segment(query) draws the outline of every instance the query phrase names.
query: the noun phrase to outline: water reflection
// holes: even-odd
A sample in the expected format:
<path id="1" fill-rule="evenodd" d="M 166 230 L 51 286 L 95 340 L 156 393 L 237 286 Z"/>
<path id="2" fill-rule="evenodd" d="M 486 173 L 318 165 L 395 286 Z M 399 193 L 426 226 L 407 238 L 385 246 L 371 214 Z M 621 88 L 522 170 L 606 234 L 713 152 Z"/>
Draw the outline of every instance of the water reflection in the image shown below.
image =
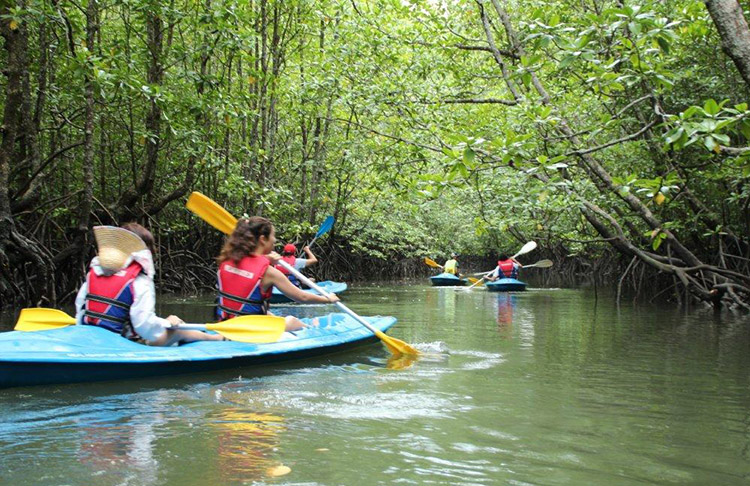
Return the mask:
<path id="1" fill-rule="evenodd" d="M 157 430 L 167 422 L 167 418 L 160 410 L 169 406 L 169 394 L 162 390 L 142 395 L 138 410 L 125 408 L 121 409 L 115 405 L 121 402 L 118 397 L 107 403 L 103 403 L 99 413 L 95 416 L 85 413 L 75 417 L 73 421 L 79 425 L 80 439 L 76 455 L 79 463 L 99 476 L 130 483 L 145 485 L 157 484 L 159 464 L 154 451 L 157 440 Z"/>
<path id="2" fill-rule="evenodd" d="M 280 445 L 279 432 L 284 430 L 283 417 L 269 413 L 235 408 L 227 408 L 215 412 L 206 417 L 207 422 L 216 430 L 218 470 L 226 482 L 251 481 L 258 480 L 268 476 L 277 476 L 283 469 L 283 465 L 273 457 Z"/>
<path id="3" fill-rule="evenodd" d="M 347 303 L 361 315 L 392 314 L 400 319 L 392 335 L 418 347 L 423 356 L 410 365 L 393 358 L 380 346 L 367 346 L 343 354 L 289 363 L 195 375 L 83 385 L 0 390 L 0 484 L 113 486 L 164 484 L 186 486 L 390 484 L 494 485 L 731 485 L 750 484 L 749 412 L 750 326 L 746 317 L 620 305 L 619 311 L 611 300 L 572 290 L 534 290 L 516 294 L 470 293 L 424 286 L 360 287 L 347 294 Z M 294 311 L 321 315 L 335 310 L 330 307 L 295 307 Z M 194 314 L 175 312 L 200 320 L 202 306 Z M 273 479 L 275 472 L 289 472 L 289 476 Z M 403 368 L 388 369 L 389 359 Z"/>
<path id="4" fill-rule="evenodd" d="M 516 295 L 509 293 L 501 293 L 497 296 L 496 303 L 496 309 L 498 330 L 505 335 L 506 338 L 511 338 L 510 333 L 513 321 L 513 315 L 516 302 L 515 303 Z"/>

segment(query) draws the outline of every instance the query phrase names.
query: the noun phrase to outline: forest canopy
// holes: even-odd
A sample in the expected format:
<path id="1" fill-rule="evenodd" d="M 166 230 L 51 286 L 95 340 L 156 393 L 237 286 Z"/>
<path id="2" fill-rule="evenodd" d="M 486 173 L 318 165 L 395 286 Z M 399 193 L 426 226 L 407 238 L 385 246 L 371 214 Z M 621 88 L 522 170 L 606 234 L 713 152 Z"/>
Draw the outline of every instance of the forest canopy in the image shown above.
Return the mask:
<path id="1" fill-rule="evenodd" d="M 3 133 L 0 148 L 0 306 L 68 301 L 82 280 L 93 251 L 92 226 L 139 221 L 154 230 L 160 249 L 160 276 L 173 289 L 192 291 L 213 283 L 213 260 L 221 237 L 183 208 L 190 191 L 201 191 L 235 214 L 262 214 L 275 222 L 281 241 L 309 241 L 327 214 L 337 221 L 325 243 L 331 271 L 353 277 L 361 260 L 396 275 L 404 262 L 451 253 L 486 255 L 534 240 L 559 260 L 577 255 L 593 261 L 604 255 L 620 255 L 625 274 L 639 267 L 658 277 L 675 298 L 750 309 L 750 186 L 750 107 L 750 36 L 744 12 L 737 1 L 505 0 L 193 0 L 1 1 Z"/>

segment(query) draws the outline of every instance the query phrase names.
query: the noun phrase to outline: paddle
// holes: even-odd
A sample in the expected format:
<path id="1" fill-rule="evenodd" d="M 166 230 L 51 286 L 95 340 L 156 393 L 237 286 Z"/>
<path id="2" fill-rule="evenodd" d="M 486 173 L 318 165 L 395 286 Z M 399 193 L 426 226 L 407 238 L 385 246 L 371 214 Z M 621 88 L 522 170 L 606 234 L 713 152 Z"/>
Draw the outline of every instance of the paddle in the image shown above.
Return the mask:
<path id="1" fill-rule="evenodd" d="M 222 232 L 228 235 L 232 233 L 237 224 L 237 219 L 211 199 L 199 192 L 193 192 L 189 197 L 185 207 L 212 226 Z"/>
<path id="2" fill-rule="evenodd" d="M 312 240 L 307 246 L 311 248 L 317 238 L 325 234 L 333 227 L 335 220 L 334 216 L 328 216 L 321 225 L 318 230 L 316 234 Z M 304 249 L 300 249 L 298 253 L 299 256 L 302 256 L 304 252 Z"/>
<path id="3" fill-rule="evenodd" d="M 536 267 L 537 268 L 548 268 L 554 265 L 552 261 L 548 259 L 544 259 L 537 262 L 533 264 L 523 266 L 524 269 Z"/>
<path id="4" fill-rule="evenodd" d="M 381 339 L 386 346 L 392 353 L 397 354 L 420 355 L 419 351 L 407 343 L 387 335 L 381 331 L 373 327 L 365 320 L 341 302 L 335 302 L 335 305 L 348 314 L 375 334 L 379 338 Z M 307 286 L 315 290 L 324 296 L 329 297 L 332 295 L 306 277 L 283 260 L 279 260 L 278 264 L 285 268 Z"/>
<path id="5" fill-rule="evenodd" d="M 192 212 L 217 229 L 227 234 L 231 233 L 235 227 L 228 229 L 228 225 L 224 223 L 234 218 L 223 208 L 213 201 L 202 195 L 194 200 L 194 204 L 187 206 Z M 395 338 L 388 336 L 384 333 L 374 328 L 367 322 L 352 311 L 341 302 L 336 302 L 336 305 L 370 330 L 385 343 L 388 349 L 394 353 L 419 355 L 418 351 L 408 344 Z M 281 259 L 278 263 L 288 270 L 302 282 L 325 296 L 330 295 L 299 272 Z"/>
<path id="6" fill-rule="evenodd" d="M 464 290 L 466 291 L 471 290 L 471 289 L 484 281 L 485 277 L 480 278 L 482 279 L 474 279 L 477 281 L 467 288 L 462 288 L 459 290 Z"/>
<path id="7" fill-rule="evenodd" d="M 513 259 L 520 255 L 525 254 L 535 249 L 537 246 L 536 242 L 532 241 L 528 241 L 517 253 L 510 257 L 510 259 Z M 482 278 L 467 288 L 463 289 L 467 291 L 472 289 L 476 285 L 484 280 L 486 275 L 495 270 L 487 271 Z"/>
<path id="8" fill-rule="evenodd" d="M 427 257 L 424 258 L 424 263 L 431 267 L 443 269 L 444 267 L 433 260 Z"/>
<path id="9" fill-rule="evenodd" d="M 312 241 L 306 246 L 312 247 L 312 246 L 317 238 L 327 233 L 333 226 L 335 222 L 335 219 L 332 215 L 327 217 L 321 225 L 318 231 Z"/>
<path id="10" fill-rule="evenodd" d="M 472 277 L 468 277 L 468 281 L 472 283 L 472 284 L 476 284 L 481 285 L 484 279 L 477 279 Z"/>
<path id="11" fill-rule="evenodd" d="M 233 341 L 252 343 L 266 343 L 278 341 L 285 329 L 285 319 L 281 317 L 262 315 L 249 315 L 236 317 L 219 323 L 203 324 L 189 324 L 183 323 L 179 325 L 177 329 L 194 330 L 209 330 L 214 331 Z M 22 310 L 15 327 L 16 331 L 41 331 L 64 327 L 76 324 L 76 320 L 64 312 L 56 309 L 46 308 L 27 308 Z"/>

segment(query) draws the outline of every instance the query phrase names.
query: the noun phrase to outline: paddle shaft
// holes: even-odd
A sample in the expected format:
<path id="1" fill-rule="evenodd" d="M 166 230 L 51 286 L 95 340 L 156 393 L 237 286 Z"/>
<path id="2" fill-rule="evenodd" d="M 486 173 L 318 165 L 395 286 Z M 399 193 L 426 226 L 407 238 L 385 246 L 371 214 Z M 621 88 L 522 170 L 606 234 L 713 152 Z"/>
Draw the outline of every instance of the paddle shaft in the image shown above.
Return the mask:
<path id="1" fill-rule="evenodd" d="M 324 296 L 330 298 L 331 294 L 327 292 L 308 278 L 295 269 L 285 261 L 279 260 L 277 264 L 280 265 L 291 273 L 307 286 L 315 290 Z M 371 326 L 369 323 L 341 302 L 337 301 L 335 305 L 355 319 L 361 324 L 377 335 L 380 334 L 380 331 Z"/>
<path id="2" fill-rule="evenodd" d="M 485 278 L 483 275 L 483 277 L 477 280 L 478 281 L 474 283 L 469 287 L 464 290 L 469 290 L 481 283 L 484 279 Z"/>
<path id="3" fill-rule="evenodd" d="M 181 323 L 177 326 L 173 326 L 169 328 L 171 329 L 192 330 L 194 330 L 204 331 L 208 329 L 207 328 L 206 324 L 185 323 Z"/>

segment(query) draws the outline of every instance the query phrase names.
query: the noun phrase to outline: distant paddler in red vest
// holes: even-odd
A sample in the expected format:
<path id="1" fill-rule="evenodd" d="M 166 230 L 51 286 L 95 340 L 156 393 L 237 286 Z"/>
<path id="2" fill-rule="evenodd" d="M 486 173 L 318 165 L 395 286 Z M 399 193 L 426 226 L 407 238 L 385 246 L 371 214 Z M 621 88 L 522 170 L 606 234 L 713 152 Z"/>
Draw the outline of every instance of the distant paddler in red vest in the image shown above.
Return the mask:
<path id="1" fill-rule="evenodd" d="M 79 290 L 76 300 L 76 324 L 97 326 L 119 334 L 128 339 L 142 341 L 149 345 L 162 346 L 205 340 L 226 340 L 223 336 L 191 330 L 184 330 L 173 328 L 183 322 L 179 317 L 171 315 L 166 318 L 159 318 L 155 312 L 154 266 L 153 262 L 154 238 L 148 230 L 136 223 L 128 223 L 121 228 L 109 226 L 93 227 L 99 254 L 92 260 L 86 280 Z"/>
<path id="2" fill-rule="evenodd" d="M 239 220 L 233 232 L 228 238 L 217 260 L 219 265 L 218 276 L 218 287 L 219 295 L 217 312 L 220 320 L 224 320 L 241 315 L 267 314 L 273 285 L 277 287 L 284 295 L 298 302 L 323 303 L 332 303 L 340 300 L 332 293 L 331 298 L 306 292 L 293 285 L 283 273 L 273 266 L 281 259 L 281 255 L 273 251 L 276 240 L 274 227 L 268 219 L 255 216 Z M 286 316 L 286 331 L 293 331 L 304 327 L 303 322 L 293 316 Z"/>
<path id="3" fill-rule="evenodd" d="M 519 271 L 523 266 L 516 260 L 507 256 L 507 254 L 501 254 L 497 263 L 497 267 L 489 274 L 485 277 L 487 280 L 494 281 L 501 278 L 508 278 L 517 279 Z"/>
<path id="4" fill-rule="evenodd" d="M 309 246 L 305 246 L 303 249 L 307 257 L 306 259 L 298 258 L 295 255 L 297 250 L 295 245 L 291 243 L 287 243 L 283 248 L 281 259 L 297 270 L 301 270 L 318 262 L 318 261 L 314 254 L 310 250 Z M 276 268 L 282 273 L 297 287 L 301 287 L 300 281 L 284 267 L 278 266 Z"/>

